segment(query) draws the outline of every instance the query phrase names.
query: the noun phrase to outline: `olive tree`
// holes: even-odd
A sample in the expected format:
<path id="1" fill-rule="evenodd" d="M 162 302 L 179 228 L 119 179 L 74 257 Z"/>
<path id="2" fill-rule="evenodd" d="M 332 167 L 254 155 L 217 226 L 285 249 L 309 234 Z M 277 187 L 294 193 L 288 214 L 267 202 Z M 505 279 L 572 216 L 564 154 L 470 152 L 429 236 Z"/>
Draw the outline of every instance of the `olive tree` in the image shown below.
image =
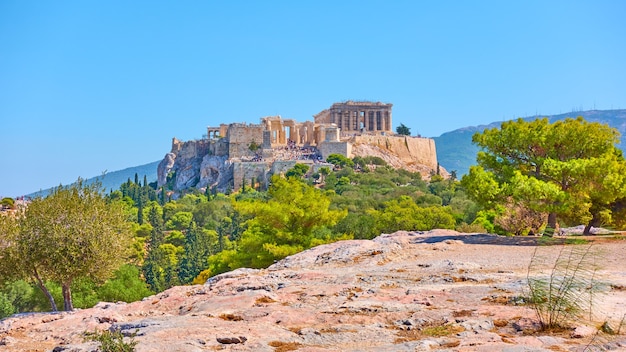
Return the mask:
<path id="1" fill-rule="evenodd" d="M 19 213 L 11 220 L 5 219 L 1 236 L 2 242 L 0 249 L 0 275 L 11 278 L 27 278 L 33 280 L 49 299 L 53 311 L 57 309 L 55 302 L 45 285 L 45 281 L 54 281 L 61 285 L 65 310 L 73 310 L 71 284 L 78 279 L 87 278 L 97 281 L 105 281 L 126 260 L 132 239 L 128 218 L 122 203 L 109 201 L 100 191 L 97 184 L 85 185 L 80 179 L 74 185 L 67 187 L 60 186 L 45 198 L 38 198 L 32 201 L 23 212 Z"/>

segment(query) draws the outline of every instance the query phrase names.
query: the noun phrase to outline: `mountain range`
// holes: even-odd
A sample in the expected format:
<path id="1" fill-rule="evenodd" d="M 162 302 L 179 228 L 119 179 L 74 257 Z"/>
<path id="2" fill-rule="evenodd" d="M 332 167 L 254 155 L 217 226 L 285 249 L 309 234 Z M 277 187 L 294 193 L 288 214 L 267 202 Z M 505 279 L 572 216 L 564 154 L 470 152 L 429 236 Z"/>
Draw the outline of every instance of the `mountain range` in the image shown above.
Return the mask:
<path id="1" fill-rule="evenodd" d="M 126 168 L 122 170 L 107 172 L 102 175 L 96 176 L 85 180 L 85 184 L 91 184 L 97 181 L 101 183 L 103 189 L 107 191 L 112 190 L 116 190 L 125 182 L 129 179 L 134 180 L 135 174 L 137 174 L 141 182 L 145 174 L 148 183 L 155 182 L 157 179 L 157 167 L 160 161 L 161 160 L 137 166 Z M 41 190 L 27 195 L 26 197 L 34 198 L 37 197 L 44 197 L 52 191 L 52 187 L 47 189 Z"/>
<path id="2" fill-rule="evenodd" d="M 486 129 L 499 127 L 503 121 L 496 121 L 487 125 L 469 126 L 444 133 L 438 137 L 434 137 L 439 164 L 448 171 L 455 171 L 458 177 L 467 173 L 470 166 L 475 164 L 479 148 L 472 143 L 472 137 L 475 133 L 484 131 Z M 590 122 L 597 122 L 606 124 L 618 130 L 623 136 L 626 132 L 626 109 L 618 109 L 614 110 L 601 110 L 575 111 L 563 114 L 547 116 L 534 115 L 522 119 L 529 121 L 539 118 L 548 118 L 552 122 L 570 117 L 574 118 L 581 116 Z M 120 185 L 129 179 L 133 180 L 136 173 L 141 181 L 145 175 L 149 183 L 157 180 L 157 166 L 161 160 L 146 164 L 115 171 L 85 180 L 89 183 L 99 180 L 105 190 L 118 189 Z M 33 197 L 47 195 L 52 189 L 46 189 L 27 195 Z M 626 151 L 626 141 L 622 138 L 618 146 L 622 151 Z"/>

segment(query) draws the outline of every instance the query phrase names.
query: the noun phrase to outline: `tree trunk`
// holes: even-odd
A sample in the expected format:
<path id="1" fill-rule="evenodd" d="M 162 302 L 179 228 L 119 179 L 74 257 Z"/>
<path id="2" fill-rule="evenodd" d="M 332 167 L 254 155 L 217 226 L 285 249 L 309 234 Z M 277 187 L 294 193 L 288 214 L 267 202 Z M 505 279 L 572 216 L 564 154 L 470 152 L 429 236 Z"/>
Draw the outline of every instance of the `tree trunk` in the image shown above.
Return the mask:
<path id="1" fill-rule="evenodd" d="M 64 302 L 64 310 L 67 311 L 71 311 L 73 310 L 73 306 L 72 301 L 70 284 L 68 283 L 63 283 L 62 286 L 62 290 Z"/>
<path id="2" fill-rule="evenodd" d="M 548 221 L 547 226 L 553 229 L 556 229 L 557 218 L 557 214 L 553 212 L 552 212 L 548 214 Z"/>
<path id="3" fill-rule="evenodd" d="M 42 291 L 46 297 L 48 299 L 51 306 L 51 310 L 54 312 L 58 311 L 56 304 L 52 295 L 47 288 L 38 273 L 37 269 L 35 267 L 33 270 L 33 274 L 37 282 L 37 285 Z"/>
<path id="4" fill-rule="evenodd" d="M 591 229 L 599 224 L 599 222 L 598 218 L 594 215 L 587 225 L 585 227 L 583 233 L 583 235 L 587 236 L 588 235 L 592 235 L 591 233 Z"/>

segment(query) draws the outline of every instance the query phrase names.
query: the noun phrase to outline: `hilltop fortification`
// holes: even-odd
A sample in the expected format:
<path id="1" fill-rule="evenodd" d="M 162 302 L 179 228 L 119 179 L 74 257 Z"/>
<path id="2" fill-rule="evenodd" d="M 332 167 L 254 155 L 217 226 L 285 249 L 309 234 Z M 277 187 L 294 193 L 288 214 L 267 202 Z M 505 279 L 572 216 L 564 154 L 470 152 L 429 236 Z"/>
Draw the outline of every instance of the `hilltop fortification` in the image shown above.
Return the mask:
<path id="1" fill-rule="evenodd" d="M 349 158 L 356 156 L 379 156 L 394 168 L 405 168 L 428 176 L 438 168 L 434 139 L 397 135 L 392 130 L 392 104 L 377 102 L 362 102 L 348 101 L 335 104 L 313 116 L 313 121 L 298 122 L 278 116 L 261 117 L 259 124 L 238 123 L 222 124 L 218 127 L 208 127 L 205 138 L 199 140 L 183 141 L 173 138 L 171 150 L 158 166 L 158 187 L 165 186 L 171 191 L 179 192 L 192 187 L 200 189 L 212 188 L 218 191 L 237 190 L 245 183 L 257 187 L 267 187 L 270 175 L 284 173 L 298 163 L 310 165 L 309 173 L 315 173 L 322 167 L 333 167 L 324 161 L 331 154 L 340 154 Z"/>

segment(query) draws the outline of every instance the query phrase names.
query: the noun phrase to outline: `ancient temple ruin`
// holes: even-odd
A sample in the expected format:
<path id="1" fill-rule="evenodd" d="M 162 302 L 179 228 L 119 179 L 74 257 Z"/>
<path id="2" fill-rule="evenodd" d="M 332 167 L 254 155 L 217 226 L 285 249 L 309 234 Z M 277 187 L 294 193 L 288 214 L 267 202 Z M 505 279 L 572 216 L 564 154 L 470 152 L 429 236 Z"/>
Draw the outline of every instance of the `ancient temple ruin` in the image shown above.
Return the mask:
<path id="1" fill-rule="evenodd" d="M 323 167 L 330 167 L 324 162 L 330 154 L 340 154 L 351 159 L 353 145 L 367 144 L 395 152 L 408 163 L 419 163 L 432 168 L 437 167 L 434 140 L 394 135 L 392 128 L 392 104 L 379 102 L 357 101 L 346 101 L 337 103 L 313 116 L 313 121 L 299 122 L 279 116 L 263 116 L 258 124 L 238 123 L 222 124 L 218 127 L 207 127 L 206 137 L 201 140 L 182 142 L 174 138 L 171 151 L 159 166 L 158 175 L 158 186 L 165 185 L 170 174 L 175 176 L 174 191 L 190 187 L 226 189 L 238 190 L 244 183 L 267 185 L 270 174 L 283 173 L 297 163 L 309 164 L 312 173 Z"/>
<path id="2" fill-rule="evenodd" d="M 335 103 L 328 109 L 322 111 L 314 116 L 314 120 L 316 124 L 334 124 L 344 133 L 350 133 L 354 132 L 365 133 L 392 133 L 392 104 L 378 102 L 356 101 L 347 101 L 340 103 Z"/>

